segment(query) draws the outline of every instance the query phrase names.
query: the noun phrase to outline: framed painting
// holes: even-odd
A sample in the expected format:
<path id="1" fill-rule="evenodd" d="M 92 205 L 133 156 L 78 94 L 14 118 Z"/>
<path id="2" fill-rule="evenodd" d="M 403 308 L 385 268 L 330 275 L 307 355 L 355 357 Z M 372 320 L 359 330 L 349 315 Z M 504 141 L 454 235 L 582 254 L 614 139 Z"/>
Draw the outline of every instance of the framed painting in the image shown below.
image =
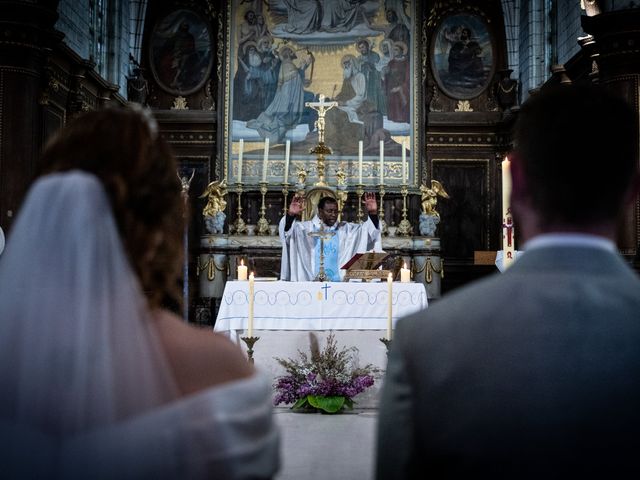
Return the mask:
<path id="1" fill-rule="evenodd" d="M 174 95 L 189 95 L 201 89 L 209 77 L 213 63 L 213 57 L 211 52 L 212 36 L 208 23 L 197 13 L 191 10 L 179 9 L 162 18 L 154 25 L 150 38 L 150 64 L 152 74 L 160 87 L 164 90 Z"/>
<path id="2" fill-rule="evenodd" d="M 478 15 L 467 13 L 457 13 L 444 18 L 440 25 L 436 29 L 432 40 L 431 65 L 434 77 L 440 89 L 452 98 L 464 100 L 474 98 L 481 94 L 489 85 L 493 77 L 495 69 L 495 59 L 494 47 L 489 30 L 484 20 Z"/>
<path id="3" fill-rule="evenodd" d="M 331 186 L 344 185 L 348 188 L 357 184 L 399 186 L 403 184 L 414 185 L 418 176 L 413 152 L 417 151 L 416 131 L 419 88 L 416 71 L 419 66 L 416 36 L 416 5 L 414 0 L 364 0 L 358 1 L 328 0 L 231 0 L 228 5 L 224 120 L 225 124 L 224 141 L 225 174 L 229 183 L 278 185 L 283 183 L 311 185 L 318 180 L 316 156 L 309 153 L 320 141 L 319 124 L 324 124 L 324 143 L 333 153 L 326 155 L 326 181 Z M 320 98 L 338 104 L 328 110 L 323 122 L 318 122 L 317 110 L 307 104 L 318 102 Z"/>

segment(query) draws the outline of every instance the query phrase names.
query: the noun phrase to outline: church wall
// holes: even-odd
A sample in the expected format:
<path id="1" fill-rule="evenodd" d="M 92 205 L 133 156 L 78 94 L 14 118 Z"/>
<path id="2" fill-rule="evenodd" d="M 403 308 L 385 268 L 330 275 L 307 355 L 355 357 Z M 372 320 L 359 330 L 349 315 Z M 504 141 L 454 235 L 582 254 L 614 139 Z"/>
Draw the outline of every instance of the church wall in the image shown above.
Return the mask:
<path id="1" fill-rule="evenodd" d="M 581 16 L 584 12 L 580 8 L 578 2 L 567 2 L 559 1 L 557 4 L 557 46 L 558 50 L 557 55 L 557 63 L 564 64 L 581 51 L 577 39 L 585 34 L 582 29 L 580 21 Z"/>

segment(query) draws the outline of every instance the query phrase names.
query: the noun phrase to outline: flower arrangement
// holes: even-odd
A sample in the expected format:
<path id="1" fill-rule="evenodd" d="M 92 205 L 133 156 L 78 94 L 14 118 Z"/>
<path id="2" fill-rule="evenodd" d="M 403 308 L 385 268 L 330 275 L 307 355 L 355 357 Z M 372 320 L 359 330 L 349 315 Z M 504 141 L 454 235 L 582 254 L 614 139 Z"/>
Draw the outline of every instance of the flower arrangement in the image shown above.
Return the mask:
<path id="1" fill-rule="evenodd" d="M 353 347 L 338 349 L 333 331 L 327 337 L 325 346 L 321 351 L 314 333 L 310 333 L 310 357 L 305 353 L 299 350 L 299 360 L 276 358 L 276 361 L 285 368 L 287 374 L 276 378 L 274 386 L 277 394 L 274 400 L 274 405 L 285 404 L 293 404 L 291 408 L 295 410 L 307 410 L 311 409 L 328 413 L 336 413 L 345 408 L 353 408 L 354 402 L 353 398 L 374 384 L 374 374 L 379 370 L 370 363 L 364 367 L 357 367 L 357 348 Z"/>

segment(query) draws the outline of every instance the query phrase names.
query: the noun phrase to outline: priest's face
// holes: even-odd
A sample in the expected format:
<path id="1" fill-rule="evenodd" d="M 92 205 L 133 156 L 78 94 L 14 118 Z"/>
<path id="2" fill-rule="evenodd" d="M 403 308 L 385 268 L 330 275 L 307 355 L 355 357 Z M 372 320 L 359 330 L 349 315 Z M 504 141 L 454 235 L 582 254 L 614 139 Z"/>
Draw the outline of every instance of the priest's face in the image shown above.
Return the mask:
<path id="1" fill-rule="evenodd" d="M 323 208 L 318 208 L 318 217 L 328 226 L 332 226 L 336 223 L 338 216 L 338 207 L 337 203 L 326 202 Z"/>

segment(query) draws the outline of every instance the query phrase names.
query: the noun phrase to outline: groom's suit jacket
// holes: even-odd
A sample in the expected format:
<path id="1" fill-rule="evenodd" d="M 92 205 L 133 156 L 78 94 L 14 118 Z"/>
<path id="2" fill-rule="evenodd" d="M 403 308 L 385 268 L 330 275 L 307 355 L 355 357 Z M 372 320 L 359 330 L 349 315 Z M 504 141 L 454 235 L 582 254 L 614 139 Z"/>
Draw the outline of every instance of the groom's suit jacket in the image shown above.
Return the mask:
<path id="1" fill-rule="evenodd" d="M 640 472 L 640 280 L 618 255 L 601 249 L 581 247 L 546 247 L 525 252 L 506 273 L 494 275 L 432 304 L 427 310 L 398 321 L 383 389 L 378 431 L 377 478 L 589 478 L 604 473 L 607 478 L 626 478 L 628 471 Z"/>

